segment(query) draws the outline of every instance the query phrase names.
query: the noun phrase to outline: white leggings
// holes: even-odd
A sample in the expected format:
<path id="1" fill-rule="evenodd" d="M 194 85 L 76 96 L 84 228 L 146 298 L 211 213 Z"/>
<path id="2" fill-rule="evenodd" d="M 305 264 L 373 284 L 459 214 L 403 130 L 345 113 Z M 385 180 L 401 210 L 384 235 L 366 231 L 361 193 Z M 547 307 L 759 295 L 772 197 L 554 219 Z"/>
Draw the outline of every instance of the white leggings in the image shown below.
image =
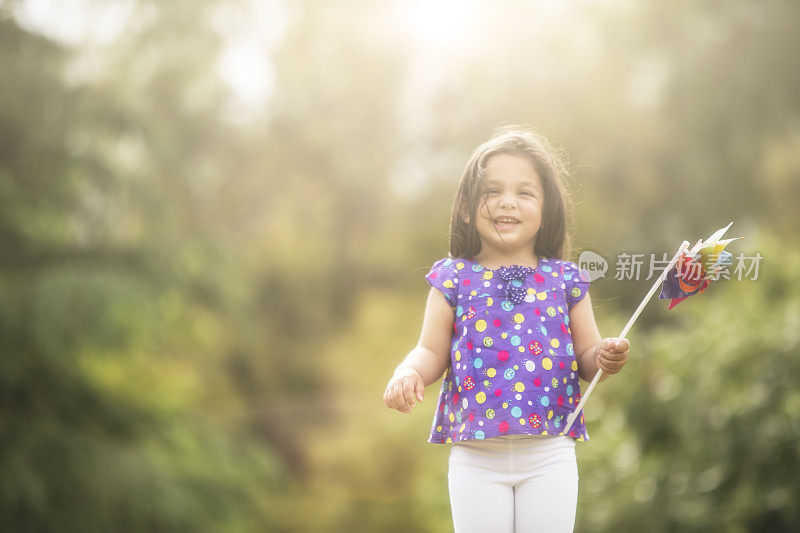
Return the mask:
<path id="1" fill-rule="evenodd" d="M 452 515 L 456 533 L 481 532 L 573 532 L 578 492 L 578 477 L 574 439 L 566 436 L 542 437 L 523 435 L 511 435 L 479 440 L 468 440 L 453 444 L 450 454 L 448 478 Z"/>

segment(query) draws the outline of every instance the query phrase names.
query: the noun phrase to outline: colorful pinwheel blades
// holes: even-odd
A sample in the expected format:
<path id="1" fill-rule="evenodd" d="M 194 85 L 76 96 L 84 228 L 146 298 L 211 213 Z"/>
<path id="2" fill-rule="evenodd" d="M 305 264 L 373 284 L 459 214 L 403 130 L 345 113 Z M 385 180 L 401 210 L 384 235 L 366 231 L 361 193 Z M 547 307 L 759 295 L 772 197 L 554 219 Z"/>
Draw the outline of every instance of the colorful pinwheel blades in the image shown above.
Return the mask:
<path id="1" fill-rule="evenodd" d="M 730 242 L 742 237 L 720 240 L 720 238 L 731 227 L 732 221 L 729 225 L 715 232 L 705 241 L 700 241 L 690 250 L 683 252 L 674 266 L 665 277 L 659 299 L 670 299 L 668 309 L 671 309 L 686 298 L 704 292 L 712 280 L 716 278 L 716 274 L 725 266 L 732 265 L 732 254 L 723 250 Z"/>

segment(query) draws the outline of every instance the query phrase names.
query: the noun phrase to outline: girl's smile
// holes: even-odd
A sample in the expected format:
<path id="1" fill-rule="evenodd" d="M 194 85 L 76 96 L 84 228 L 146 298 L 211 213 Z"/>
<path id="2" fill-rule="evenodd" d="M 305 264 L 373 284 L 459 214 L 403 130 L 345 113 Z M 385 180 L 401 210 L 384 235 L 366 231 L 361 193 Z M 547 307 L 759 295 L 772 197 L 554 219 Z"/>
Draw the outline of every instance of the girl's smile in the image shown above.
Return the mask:
<path id="1" fill-rule="evenodd" d="M 504 231 L 512 229 L 516 227 L 520 222 L 516 217 L 510 217 L 504 216 L 495 218 L 495 225 L 499 231 Z"/>

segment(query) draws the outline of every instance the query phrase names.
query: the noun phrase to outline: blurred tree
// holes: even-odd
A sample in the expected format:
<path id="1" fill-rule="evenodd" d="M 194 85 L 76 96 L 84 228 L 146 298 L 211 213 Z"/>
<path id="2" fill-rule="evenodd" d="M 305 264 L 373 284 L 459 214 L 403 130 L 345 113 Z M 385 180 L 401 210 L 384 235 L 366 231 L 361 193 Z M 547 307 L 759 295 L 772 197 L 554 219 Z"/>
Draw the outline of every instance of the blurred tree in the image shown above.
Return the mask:
<path id="1" fill-rule="evenodd" d="M 190 75 L 204 70 L 206 63 L 186 61 L 187 54 L 204 58 L 214 47 L 213 34 L 199 27 L 194 35 L 175 33 L 190 6 L 164 8 L 151 27 L 140 35 L 142 47 L 121 67 L 111 64 L 91 81 L 68 82 L 77 53 L 20 28 L 4 6 L 0 14 L 0 130 L 0 360 L 0 467 L 0 529 L 14 531 L 200 530 L 242 526 L 267 520 L 278 524 L 280 510 L 262 502 L 265 492 L 287 489 L 282 462 L 248 432 L 203 411 L 221 395 L 236 401 L 227 382 L 217 374 L 227 340 L 220 331 L 237 294 L 215 276 L 235 272 L 222 254 L 194 187 L 195 169 L 208 162 L 203 147 L 220 146 L 226 131 L 212 114 L 213 95 L 206 112 L 190 109 L 194 101 L 179 92 L 198 89 Z M 159 33 L 195 43 L 180 58 L 149 53 L 164 49 L 170 43 L 157 42 Z"/>

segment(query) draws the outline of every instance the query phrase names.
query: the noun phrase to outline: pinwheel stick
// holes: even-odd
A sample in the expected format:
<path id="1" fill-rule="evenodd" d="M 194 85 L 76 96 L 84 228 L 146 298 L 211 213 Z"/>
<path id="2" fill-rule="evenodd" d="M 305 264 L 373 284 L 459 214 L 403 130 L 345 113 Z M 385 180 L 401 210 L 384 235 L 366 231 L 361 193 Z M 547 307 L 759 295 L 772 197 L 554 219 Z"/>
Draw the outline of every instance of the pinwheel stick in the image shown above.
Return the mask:
<path id="1" fill-rule="evenodd" d="M 638 307 L 625 326 L 619 336 L 621 338 L 625 337 L 641 313 L 644 308 L 679 258 L 681 253 L 687 250 L 690 243 L 687 241 L 683 241 L 678 250 L 640 303 Z M 574 412 L 568 418 L 565 428 L 561 435 L 566 435 L 575 421 L 580 415 L 591 393 L 599 381 L 603 374 L 602 369 L 599 369 L 593 379 Z"/>

